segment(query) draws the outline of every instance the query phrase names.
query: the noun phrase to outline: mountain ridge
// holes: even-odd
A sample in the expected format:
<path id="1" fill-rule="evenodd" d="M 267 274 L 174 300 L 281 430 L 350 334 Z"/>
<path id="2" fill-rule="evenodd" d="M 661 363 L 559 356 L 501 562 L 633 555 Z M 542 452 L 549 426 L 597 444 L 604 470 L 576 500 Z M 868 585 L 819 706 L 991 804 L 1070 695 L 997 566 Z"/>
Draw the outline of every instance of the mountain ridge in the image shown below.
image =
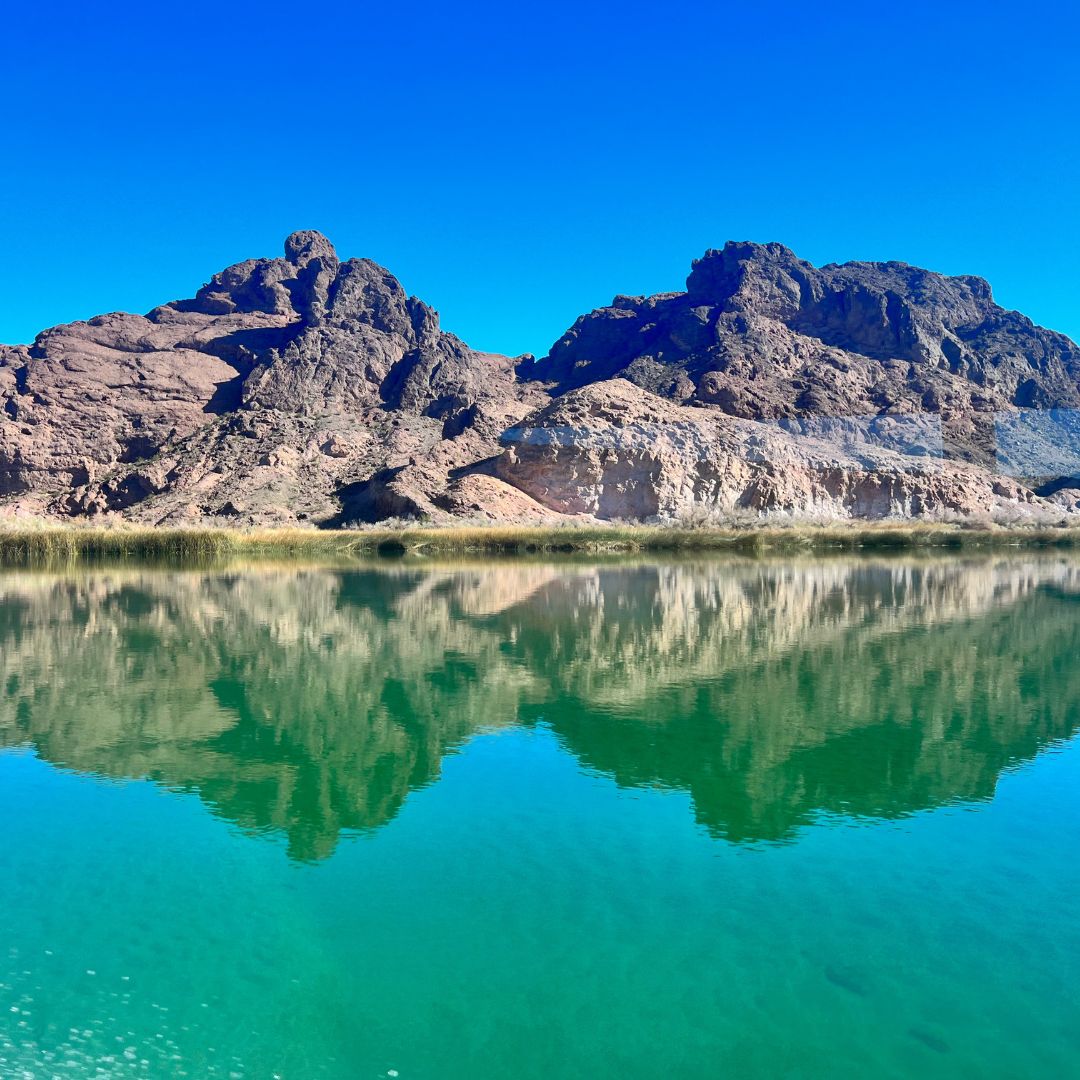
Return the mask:
<path id="1" fill-rule="evenodd" d="M 696 513 L 724 516 L 938 517 L 995 514 L 1021 519 L 1076 510 L 1069 454 L 1056 453 L 1073 435 L 1061 418 L 1080 408 L 1080 346 L 995 303 L 989 283 L 970 275 L 950 277 L 899 262 L 811 265 L 781 244 L 731 241 L 693 261 L 684 292 L 624 297 L 580 316 L 543 357 L 508 357 L 476 350 L 440 327 L 438 314 L 371 259 L 341 259 L 326 236 L 308 229 L 288 236 L 282 258 L 245 260 L 215 274 L 192 298 L 164 303 L 142 316 L 116 312 L 46 329 L 28 346 L 0 346 L 0 514 L 172 523 L 343 525 L 397 518 L 539 521 L 565 518 L 665 520 Z"/>

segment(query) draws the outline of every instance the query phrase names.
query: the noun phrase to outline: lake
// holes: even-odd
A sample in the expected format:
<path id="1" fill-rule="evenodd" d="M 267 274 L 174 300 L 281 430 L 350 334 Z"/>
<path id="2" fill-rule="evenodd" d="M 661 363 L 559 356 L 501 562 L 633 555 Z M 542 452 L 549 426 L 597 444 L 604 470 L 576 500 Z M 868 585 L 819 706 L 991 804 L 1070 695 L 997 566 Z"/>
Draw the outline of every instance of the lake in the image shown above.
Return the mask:
<path id="1" fill-rule="evenodd" d="M 0 573 L 0 1077 L 518 1078 L 757 1077 L 1080 1077 L 1080 562 L 1064 554 L 1016 556 L 777 560 L 385 562 L 337 567 L 278 565 L 192 569 L 108 566 Z"/>

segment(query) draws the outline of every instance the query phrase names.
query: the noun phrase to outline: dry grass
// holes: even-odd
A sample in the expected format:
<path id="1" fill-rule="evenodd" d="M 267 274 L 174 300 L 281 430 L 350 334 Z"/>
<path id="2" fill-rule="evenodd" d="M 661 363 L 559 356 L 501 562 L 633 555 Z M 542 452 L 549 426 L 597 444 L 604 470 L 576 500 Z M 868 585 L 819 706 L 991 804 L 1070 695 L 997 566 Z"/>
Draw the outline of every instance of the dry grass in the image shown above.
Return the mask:
<path id="1" fill-rule="evenodd" d="M 388 527 L 342 531 L 307 529 L 174 529 L 147 527 L 92 528 L 51 525 L 0 528 L 0 564 L 15 565 L 60 561 L 133 558 L 169 562 L 245 557 L 342 557 L 456 554 L 495 554 L 720 551 L 745 553 L 857 550 L 964 549 L 1006 547 L 1080 547 L 1080 528 L 919 523 L 903 521 L 817 525 L 798 524 L 735 528 L 623 525 L 528 526 Z"/>

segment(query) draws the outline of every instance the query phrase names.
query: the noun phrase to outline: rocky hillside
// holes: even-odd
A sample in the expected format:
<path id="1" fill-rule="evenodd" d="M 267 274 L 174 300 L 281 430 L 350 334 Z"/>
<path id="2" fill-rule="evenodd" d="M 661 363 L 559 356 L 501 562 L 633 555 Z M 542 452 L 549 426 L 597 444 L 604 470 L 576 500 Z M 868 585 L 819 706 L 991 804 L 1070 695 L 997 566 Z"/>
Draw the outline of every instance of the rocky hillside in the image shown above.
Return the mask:
<path id="1" fill-rule="evenodd" d="M 29 346 L 0 346 L 0 516 L 122 517 L 156 523 L 339 525 L 405 517 L 541 521 L 569 516 L 610 520 L 746 515 L 855 517 L 997 515 L 1012 520 L 1073 512 L 1074 409 L 1080 408 L 1080 347 L 994 304 L 988 283 L 973 277 L 950 278 L 897 263 L 812 267 L 778 244 L 730 243 L 694 262 L 684 293 L 616 298 L 611 306 L 581 317 L 542 359 L 480 354 L 440 328 L 436 313 L 370 260 L 340 261 L 328 240 L 314 231 L 288 237 L 283 258 L 246 260 L 217 274 L 190 299 L 167 303 L 144 316 L 114 313 L 46 330 Z"/>

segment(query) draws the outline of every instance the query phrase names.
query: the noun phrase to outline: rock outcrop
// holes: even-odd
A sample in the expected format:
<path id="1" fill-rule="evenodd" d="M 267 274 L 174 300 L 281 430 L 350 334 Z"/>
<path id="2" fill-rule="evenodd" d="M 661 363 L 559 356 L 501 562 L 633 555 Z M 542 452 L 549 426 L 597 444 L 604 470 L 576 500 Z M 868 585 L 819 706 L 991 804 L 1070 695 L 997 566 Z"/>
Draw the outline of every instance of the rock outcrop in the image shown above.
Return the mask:
<path id="1" fill-rule="evenodd" d="M 695 262 L 684 293 L 616 298 L 611 306 L 583 316 L 540 360 L 480 353 L 440 328 L 437 314 L 369 259 L 340 260 L 327 238 L 309 230 L 288 237 L 283 258 L 247 260 L 218 273 L 190 299 L 168 303 L 143 316 L 115 313 L 46 330 L 29 346 L 0 346 L 0 513 L 131 519 L 149 523 L 294 524 L 340 525 L 403 518 L 539 521 L 561 517 L 645 520 L 692 513 L 879 517 L 1003 514 L 1012 518 L 1072 514 L 1077 502 L 1054 493 L 1075 488 L 1072 447 L 1062 449 L 1060 432 L 1080 431 L 1069 419 L 1080 406 L 1080 347 L 996 305 L 984 280 L 947 277 L 897 263 L 812 267 L 778 244 L 731 243 Z"/>
<path id="2" fill-rule="evenodd" d="M 904 454 L 871 442 L 846 437 L 802 436 L 776 426 L 730 416 L 721 411 L 676 405 L 619 378 L 567 392 L 523 425 L 505 432 L 506 452 L 493 464 L 497 475 L 556 512 L 601 518 L 676 519 L 698 507 L 709 507 L 721 520 L 750 513 L 812 518 L 831 515 L 871 518 L 992 514 L 1006 503 L 1019 512 L 1036 512 L 1042 500 L 1016 482 L 970 464 Z"/>
<path id="3" fill-rule="evenodd" d="M 948 277 L 900 263 L 852 263 L 815 268 L 779 244 L 730 243 L 694 262 L 685 292 L 647 297 L 616 297 L 611 306 L 581 317 L 544 359 L 527 364 L 528 375 L 553 382 L 559 391 L 618 376 L 681 403 L 719 406 L 724 412 L 748 419 L 929 414 L 939 417 L 949 455 L 991 466 L 995 461 L 994 414 L 1016 408 L 1080 407 L 1080 346 L 994 303 L 988 282 L 974 276 Z"/>

